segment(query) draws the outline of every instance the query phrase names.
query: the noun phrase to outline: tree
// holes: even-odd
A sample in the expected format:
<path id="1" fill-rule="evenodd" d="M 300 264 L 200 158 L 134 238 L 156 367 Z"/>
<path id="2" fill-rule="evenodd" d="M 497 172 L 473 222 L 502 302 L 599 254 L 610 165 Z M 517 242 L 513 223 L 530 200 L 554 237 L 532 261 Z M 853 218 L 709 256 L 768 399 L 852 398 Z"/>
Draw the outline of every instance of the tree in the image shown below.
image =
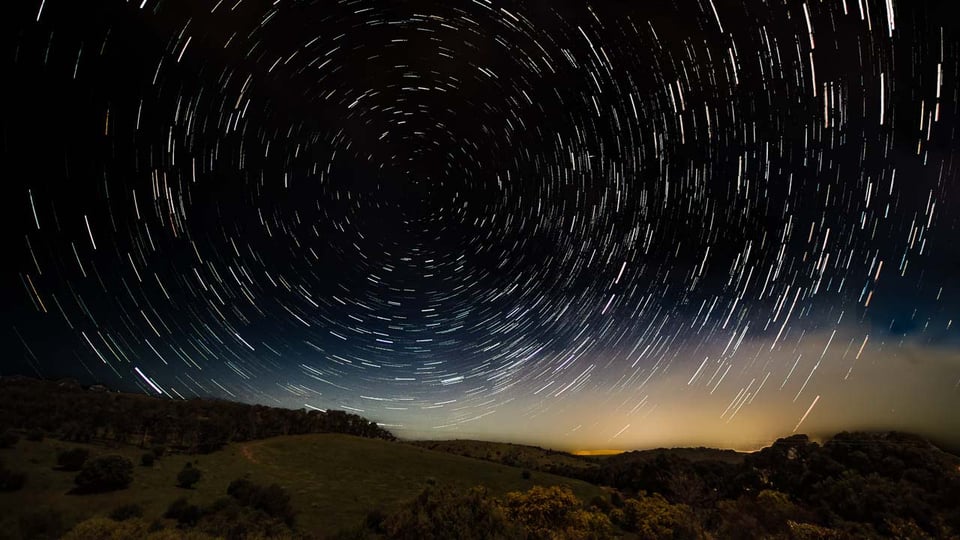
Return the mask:
<path id="1" fill-rule="evenodd" d="M 194 467 L 188 462 L 181 471 L 177 474 L 177 485 L 182 488 L 190 489 L 202 478 L 202 472 L 198 469 Z"/>
<path id="2" fill-rule="evenodd" d="M 196 524 L 202 516 L 203 513 L 201 508 L 188 502 L 184 496 L 175 500 L 168 508 L 164 514 L 165 518 L 176 520 L 181 526 L 192 526 Z"/>
<path id="3" fill-rule="evenodd" d="M 446 488 L 428 487 L 415 499 L 384 522 L 387 538 L 399 540 L 444 540 L 454 538 L 465 540 L 511 540 L 524 538 L 523 531 L 509 521 L 495 500 L 487 496 L 486 489 L 477 487 L 465 492 Z"/>
<path id="4" fill-rule="evenodd" d="M 79 471 L 87 460 L 89 456 L 89 450 L 80 447 L 60 452 L 57 457 L 57 465 L 60 470 L 67 471 Z"/>
<path id="5" fill-rule="evenodd" d="M 638 537 L 643 540 L 675 539 L 694 538 L 699 537 L 698 527 L 688 506 L 680 504 L 671 504 L 665 498 L 658 494 L 647 495 L 641 492 L 639 498 L 626 500 L 623 509 L 623 526 L 626 530 L 637 533 Z"/>
<path id="6" fill-rule="evenodd" d="M 133 465 L 131 461 L 119 455 L 109 455 L 96 458 L 85 463 L 82 469 L 75 479 L 77 486 L 77 491 L 81 493 L 88 493 L 110 491 L 126 488 L 133 480 Z"/>
<path id="7" fill-rule="evenodd" d="M 263 512 L 272 517 L 279 519 L 288 525 L 293 525 L 295 512 L 290 501 L 289 493 L 277 484 L 262 486 L 256 484 L 245 478 L 241 478 L 231 482 L 227 490 L 228 495 L 234 499 L 242 506 L 248 506 Z"/>
<path id="8" fill-rule="evenodd" d="M 575 538 L 609 538 L 613 528 L 609 518 L 601 512 L 584 509 L 579 500 L 568 487 L 557 486 L 546 487 L 536 486 L 525 492 L 509 492 L 502 506 L 507 517 L 523 526 L 531 539 Z"/>

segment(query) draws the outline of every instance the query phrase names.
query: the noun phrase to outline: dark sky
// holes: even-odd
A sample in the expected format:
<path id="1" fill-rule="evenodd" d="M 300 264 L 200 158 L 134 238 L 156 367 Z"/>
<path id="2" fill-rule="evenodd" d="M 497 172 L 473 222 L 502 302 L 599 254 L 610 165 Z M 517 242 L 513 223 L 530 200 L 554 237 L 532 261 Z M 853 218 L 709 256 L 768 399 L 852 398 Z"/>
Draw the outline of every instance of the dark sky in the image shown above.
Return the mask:
<path id="1" fill-rule="evenodd" d="M 177 399 L 199 395 L 294 407 L 338 408 L 360 413 L 407 437 L 478 437 L 590 448 L 692 443 L 751 448 L 797 430 L 823 434 L 842 429 L 905 429 L 960 444 L 960 253 L 958 212 L 960 30 L 947 2 L 696 0 L 670 2 L 166 0 L 26 1 L 6 7 L 4 21 L 2 338 L 6 346 L 0 372 L 75 378 Z"/>

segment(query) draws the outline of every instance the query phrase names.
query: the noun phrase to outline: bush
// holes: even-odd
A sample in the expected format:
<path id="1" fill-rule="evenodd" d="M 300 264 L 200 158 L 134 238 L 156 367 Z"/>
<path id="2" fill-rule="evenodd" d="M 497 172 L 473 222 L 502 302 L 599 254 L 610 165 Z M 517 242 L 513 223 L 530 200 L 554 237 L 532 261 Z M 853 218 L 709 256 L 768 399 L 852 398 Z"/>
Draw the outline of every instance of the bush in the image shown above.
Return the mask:
<path id="1" fill-rule="evenodd" d="M 613 508 L 612 503 L 603 496 L 598 495 L 593 497 L 590 502 L 590 507 L 596 508 L 600 511 L 605 513 L 609 513 Z"/>
<path id="2" fill-rule="evenodd" d="M 26 436 L 27 440 L 35 442 L 41 442 L 44 438 L 44 433 L 41 429 L 37 428 L 33 428 L 28 432 Z"/>
<path id="3" fill-rule="evenodd" d="M 87 461 L 75 480 L 78 492 L 85 493 L 109 491 L 126 488 L 132 482 L 133 472 L 133 464 L 127 459 L 118 455 L 108 455 Z"/>
<path id="4" fill-rule="evenodd" d="M 608 517 L 600 512 L 583 509 L 579 500 L 568 487 L 553 486 L 547 487 L 536 486 L 525 492 L 509 492 L 502 506 L 508 518 L 523 525 L 530 538 L 570 538 L 589 539 L 610 538 L 613 533 L 613 527 Z"/>
<path id="5" fill-rule="evenodd" d="M 248 504 L 254 491 L 259 487 L 247 478 L 239 478 L 230 483 L 227 489 L 227 494 L 237 500 L 242 504 Z"/>
<path id="6" fill-rule="evenodd" d="M 454 538 L 462 540 L 507 540 L 526 538 L 522 530 L 508 520 L 495 500 L 489 497 L 485 489 L 479 487 L 463 492 L 442 488 L 427 487 L 417 498 L 383 523 L 387 538 L 402 540 L 440 540 Z"/>
<path id="7" fill-rule="evenodd" d="M 89 450 L 82 448 L 74 448 L 72 449 L 63 451 L 58 454 L 57 459 L 58 469 L 66 471 L 80 471 L 89 456 Z"/>
<path id="8" fill-rule="evenodd" d="M 279 485 L 260 486 L 245 478 L 241 478 L 231 482 L 226 492 L 242 506 L 248 506 L 261 511 L 272 517 L 279 519 L 288 525 L 292 525 L 295 517 L 295 512 L 290 502 L 290 495 Z"/>
<path id="9" fill-rule="evenodd" d="M 150 523 L 142 519 L 129 519 L 122 522 L 115 521 L 101 517 L 94 517 L 79 523 L 64 536 L 62 540 L 94 540 L 141 539 L 153 540 L 157 538 L 164 538 L 164 536 L 158 535 L 153 531 Z M 185 538 L 180 530 L 174 538 Z"/>
<path id="10" fill-rule="evenodd" d="M 387 516 L 382 509 L 377 508 L 368 512 L 365 518 L 364 525 L 366 529 L 382 535 L 385 531 L 384 526 Z"/>
<path id="11" fill-rule="evenodd" d="M 120 506 L 114 510 L 109 515 L 110 518 L 116 521 L 124 521 L 133 518 L 139 518 L 143 516 L 143 510 L 138 504 L 132 503 Z"/>
<path id="12" fill-rule="evenodd" d="M 640 540 L 655 540 L 663 538 L 697 538 L 697 527 L 691 510 L 688 506 L 680 504 L 671 504 L 659 494 L 653 494 L 649 496 L 641 492 L 638 498 L 626 500 L 623 510 L 622 526 L 628 531 L 635 532 Z"/>
<path id="13" fill-rule="evenodd" d="M 153 452 L 145 452 L 141 457 L 141 465 L 145 467 L 152 467 L 154 463 L 156 457 Z"/>
<path id="14" fill-rule="evenodd" d="M 181 471 L 177 474 L 177 485 L 182 488 L 190 489 L 201 479 L 202 473 L 199 469 L 195 468 L 188 462 Z"/>
<path id="15" fill-rule="evenodd" d="M 16 445 L 19 440 L 19 435 L 9 430 L 4 430 L 0 435 L 0 448 L 11 448 Z"/>
<path id="16" fill-rule="evenodd" d="M 27 477 L 25 473 L 11 471 L 4 468 L 0 467 L 0 492 L 10 492 L 19 490 L 25 485 Z"/>
<path id="17" fill-rule="evenodd" d="M 181 526 L 192 526 L 196 524 L 202 516 L 203 513 L 200 507 L 189 503 L 186 498 L 182 497 L 173 502 L 168 508 L 163 517 L 176 520 Z"/>
<path id="18" fill-rule="evenodd" d="M 293 535 L 291 529 L 281 520 L 251 506 L 242 506 L 236 499 L 224 497 L 218 500 L 202 511 L 202 515 L 195 529 L 214 536 L 231 540 L 262 538 L 289 538 Z"/>

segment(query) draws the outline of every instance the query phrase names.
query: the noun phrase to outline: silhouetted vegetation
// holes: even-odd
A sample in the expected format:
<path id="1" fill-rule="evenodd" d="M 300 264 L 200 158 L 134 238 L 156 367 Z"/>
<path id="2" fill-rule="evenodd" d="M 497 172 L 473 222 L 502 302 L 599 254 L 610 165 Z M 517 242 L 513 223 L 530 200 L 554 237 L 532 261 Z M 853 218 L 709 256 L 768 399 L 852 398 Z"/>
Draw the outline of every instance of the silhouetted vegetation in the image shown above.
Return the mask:
<path id="1" fill-rule="evenodd" d="M 74 383 L 61 383 L 18 377 L 1 377 L 0 382 L 0 416 L 8 427 L 41 434 L 50 433 L 62 440 L 78 442 L 102 441 L 125 444 L 134 443 L 144 447 L 163 445 L 186 453 L 209 453 L 229 442 L 246 441 L 284 435 L 330 432 L 393 440 L 390 432 L 359 416 L 341 411 L 294 410 L 208 399 L 174 400 L 143 395 L 111 392 L 99 385 L 86 389 Z M 8 431 L 0 436 L 0 447 L 9 447 L 16 443 L 18 435 Z"/>
<path id="2" fill-rule="evenodd" d="M 16 445 L 19 440 L 19 435 L 8 429 L 0 432 L 0 448 L 11 448 Z"/>
<path id="3" fill-rule="evenodd" d="M 698 448 L 629 452 L 609 457 L 580 456 L 520 445 L 474 441 L 425 442 L 412 446 L 337 435 L 307 435 L 241 444 L 203 458 L 203 473 L 191 453 L 247 437 L 339 426 L 375 438 L 380 427 L 347 414 L 292 411 L 204 400 L 177 401 L 52 385 L 44 382 L 0 380 L 0 412 L 16 410 L 11 430 L 0 431 L 7 448 L 0 456 L 13 470 L 0 465 L 0 491 L 24 490 L 0 495 L 8 505 L 22 498 L 60 504 L 52 508 L 20 508 L 0 515 L 0 538 L 94 538 L 193 539 L 302 538 L 346 527 L 336 538 L 594 539 L 607 538 L 668 539 L 751 539 L 958 538 L 960 523 L 960 459 L 939 450 L 921 437 L 899 433 L 841 433 L 820 445 L 802 434 L 782 439 L 753 454 Z M 92 497 L 65 496 L 71 476 L 50 470 L 55 465 L 58 470 L 78 470 L 75 493 L 103 492 L 132 487 L 129 491 Z M 38 384 L 52 395 L 23 406 L 33 398 L 12 398 L 4 391 Z M 61 436 L 73 440 L 89 439 L 119 455 L 102 455 L 97 445 L 64 445 L 48 439 Z M 521 467 L 512 469 L 455 456 L 440 455 L 424 447 Z M 569 480 L 572 488 L 539 486 L 566 482 L 550 473 L 593 483 Z M 41 414 L 51 410 L 63 419 L 49 422 Z M 15 416 L 31 410 L 41 412 L 33 419 Z M 152 466 L 170 448 L 175 451 L 158 466 Z M 225 486 L 225 479 L 251 472 Z M 31 428 L 45 436 L 25 436 Z"/>
<path id="4" fill-rule="evenodd" d="M 202 477 L 202 472 L 198 469 L 192 466 L 192 464 L 188 462 L 181 471 L 177 474 L 177 485 L 182 488 L 191 489 Z"/>
<path id="5" fill-rule="evenodd" d="M 96 458 L 85 463 L 82 469 L 75 479 L 78 493 L 93 493 L 126 488 L 131 483 L 133 476 L 133 464 L 127 459 L 118 455 L 109 455 Z"/>
<path id="6" fill-rule="evenodd" d="M 266 486 L 257 485 L 247 479 L 243 478 L 235 480 L 228 486 L 227 493 L 242 506 L 249 507 L 263 512 L 271 517 L 279 519 L 289 525 L 294 523 L 295 512 L 291 504 L 289 494 L 279 485 L 273 484 Z"/>
<path id="7" fill-rule="evenodd" d="M 59 453 L 57 457 L 57 468 L 64 471 L 79 471 L 83 466 L 89 457 L 89 450 L 82 448 L 74 448 L 69 450 L 65 450 Z"/>
<path id="8" fill-rule="evenodd" d="M 542 449 L 512 446 L 501 454 L 486 452 L 485 458 L 497 461 L 518 460 L 528 466 L 616 488 L 610 502 L 594 501 L 591 506 L 609 515 L 614 525 L 641 538 L 898 538 L 951 538 L 960 532 L 960 459 L 940 451 L 922 438 L 902 433 L 843 433 L 820 445 L 803 434 L 781 439 L 759 452 L 746 455 L 707 449 L 691 449 L 632 452 L 603 458 L 583 457 L 583 464 L 572 463 L 569 455 L 549 465 Z M 462 453 L 483 451 L 484 445 L 451 441 L 425 442 L 424 446 Z"/>
<path id="9" fill-rule="evenodd" d="M 182 526 L 190 527 L 196 524 L 203 515 L 203 511 L 199 506 L 191 504 L 184 496 L 172 502 L 163 517 L 175 520 Z"/>
<path id="10" fill-rule="evenodd" d="M 8 470 L 1 462 L 0 465 L 0 492 L 8 492 L 20 490 L 25 485 L 27 477 L 25 473 Z"/>
<path id="11" fill-rule="evenodd" d="M 228 539 L 265 538 L 292 535 L 295 513 L 290 503 L 289 494 L 282 488 L 276 485 L 262 486 L 245 479 L 239 479 L 232 482 L 227 490 L 228 496 L 219 499 L 207 506 L 203 507 L 191 503 L 185 498 L 176 499 L 164 514 L 166 518 L 175 520 L 182 531 L 198 532 L 215 537 Z"/>
<path id="12" fill-rule="evenodd" d="M 456 538 L 465 540 L 510 539 L 524 539 L 523 532 L 519 525 L 510 521 L 501 507 L 487 493 L 485 489 L 479 487 L 463 492 L 447 488 L 428 487 L 408 505 L 385 521 L 383 528 L 388 538 L 400 540 L 442 540 Z"/>

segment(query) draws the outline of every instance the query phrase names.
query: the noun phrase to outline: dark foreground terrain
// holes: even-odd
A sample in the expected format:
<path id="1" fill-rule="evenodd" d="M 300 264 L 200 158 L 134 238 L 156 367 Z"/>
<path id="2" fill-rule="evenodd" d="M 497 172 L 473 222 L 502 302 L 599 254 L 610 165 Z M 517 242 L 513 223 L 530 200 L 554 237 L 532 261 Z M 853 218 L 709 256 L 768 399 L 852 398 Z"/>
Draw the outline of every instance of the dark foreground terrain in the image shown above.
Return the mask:
<path id="1" fill-rule="evenodd" d="M 821 445 L 802 435 L 778 440 L 768 448 L 750 454 L 708 449 L 664 449 L 590 458 L 527 446 L 477 441 L 396 441 L 390 433 L 360 417 L 340 412 L 294 411 L 211 400 L 176 401 L 82 387 L 74 383 L 0 378 L 0 538 L 144 539 L 365 538 L 434 539 L 766 538 L 779 539 L 878 538 L 960 538 L 960 459 L 915 436 L 901 433 L 840 433 Z"/>

